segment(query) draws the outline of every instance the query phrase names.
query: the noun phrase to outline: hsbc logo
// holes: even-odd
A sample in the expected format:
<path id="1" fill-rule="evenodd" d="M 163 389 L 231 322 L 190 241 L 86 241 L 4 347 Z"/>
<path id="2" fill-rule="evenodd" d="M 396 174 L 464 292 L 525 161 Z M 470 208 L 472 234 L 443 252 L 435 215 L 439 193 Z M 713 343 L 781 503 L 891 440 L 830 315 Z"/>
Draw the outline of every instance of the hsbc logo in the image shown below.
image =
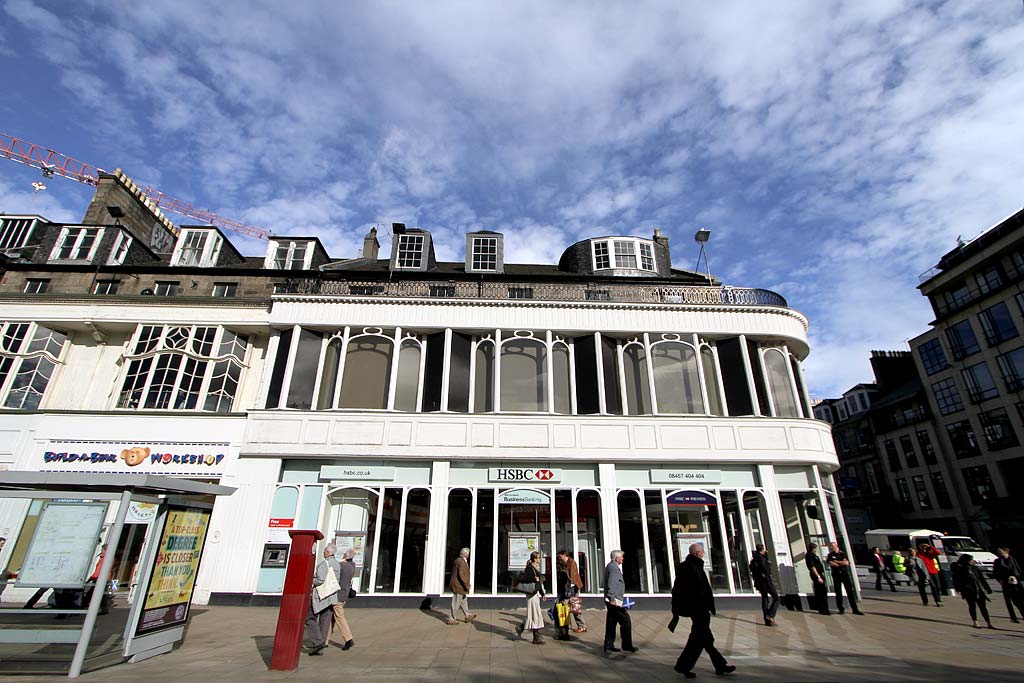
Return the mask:
<path id="1" fill-rule="evenodd" d="M 489 482 L 509 482 L 514 483 L 537 482 L 557 483 L 561 481 L 561 470 L 557 469 L 522 467 L 505 467 L 501 468 L 489 468 Z"/>

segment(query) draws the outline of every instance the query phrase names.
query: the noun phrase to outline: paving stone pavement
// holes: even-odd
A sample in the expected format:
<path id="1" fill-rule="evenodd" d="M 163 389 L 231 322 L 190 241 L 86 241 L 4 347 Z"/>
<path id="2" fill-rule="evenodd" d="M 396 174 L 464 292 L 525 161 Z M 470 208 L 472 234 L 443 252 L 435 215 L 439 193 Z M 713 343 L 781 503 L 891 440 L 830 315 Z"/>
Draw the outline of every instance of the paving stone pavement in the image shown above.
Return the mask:
<path id="1" fill-rule="evenodd" d="M 357 608 L 354 603 L 346 612 L 357 645 L 347 652 L 332 645 L 323 657 L 303 656 L 296 672 L 268 672 L 277 609 L 248 607 L 195 607 L 186 643 L 172 653 L 136 664 L 122 664 L 83 674 L 82 682 L 144 681 L 148 683 L 240 680 L 253 681 L 332 680 L 377 681 L 545 681 L 643 681 L 648 682 L 684 680 L 672 668 L 686 638 L 689 622 L 683 619 L 674 634 L 667 630 L 668 612 L 633 611 L 634 642 L 640 653 L 605 656 L 601 649 L 604 627 L 603 609 L 589 609 L 585 614 L 590 630 L 569 643 L 551 640 L 549 633 L 542 647 L 515 637 L 513 628 L 522 618 L 523 610 L 479 610 L 479 618 L 470 624 L 444 625 L 445 614 L 408 609 Z M 868 591 L 863 605 L 866 615 L 821 616 L 812 612 L 779 611 L 777 628 L 764 627 L 755 611 L 722 612 L 711 622 L 719 648 L 739 670 L 727 678 L 739 681 L 850 682 L 975 680 L 990 683 L 1024 680 L 1024 627 L 1010 623 L 998 593 L 990 604 L 998 631 L 973 629 L 963 600 L 948 597 L 943 608 L 925 607 L 907 589 L 897 594 Z M 694 669 L 700 680 L 719 680 L 705 656 Z M 30 678 L 8 676 L 1 680 L 26 681 Z M 32 677 L 33 682 L 67 679 Z"/>

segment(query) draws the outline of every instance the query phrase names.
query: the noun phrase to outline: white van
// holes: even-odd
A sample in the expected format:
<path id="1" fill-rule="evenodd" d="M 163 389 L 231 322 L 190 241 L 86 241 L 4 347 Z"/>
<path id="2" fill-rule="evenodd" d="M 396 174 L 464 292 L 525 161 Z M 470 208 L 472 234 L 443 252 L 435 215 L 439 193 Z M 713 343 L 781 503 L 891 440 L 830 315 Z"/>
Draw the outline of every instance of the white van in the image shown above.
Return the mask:
<path id="1" fill-rule="evenodd" d="M 968 536 L 946 535 L 937 531 L 925 529 L 876 529 L 865 532 L 865 540 L 869 548 L 877 546 L 883 551 L 899 550 L 905 554 L 910 547 L 916 548 L 920 543 L 928 543 L 944 554 L 946 558 L 940 558 L 940 565 L 955 563 L 960 555 L 965 553 L 972 555 L 977 566 L 987 575 L 991 575 L 996 556 L 982 548 L 978 543 Z"/>

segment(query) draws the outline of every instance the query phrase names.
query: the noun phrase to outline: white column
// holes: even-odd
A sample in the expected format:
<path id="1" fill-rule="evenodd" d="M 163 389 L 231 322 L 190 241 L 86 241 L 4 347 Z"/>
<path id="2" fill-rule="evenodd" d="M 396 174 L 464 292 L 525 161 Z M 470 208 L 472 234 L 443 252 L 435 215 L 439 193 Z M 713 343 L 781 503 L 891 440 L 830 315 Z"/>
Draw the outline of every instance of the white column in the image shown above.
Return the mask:
<path id="1" fill-rule="evenodd" d="M 597 381 L 599 401 L 599 414 L 605 415 L 609 413 L 606 408 L 606 397 L 604 380 L 603 363 L 601 336 L 600 332 L 594 332 L 594 340 L 596 357 Z"/>
<path id="2" fill-rule="evenodd" d="M 651 594 L 655 593 L 654 584 L 653 568 L 654 564 L 651 551 L 651 545 L 649 535 L 645 494 L 644 489 L 638 489 L 637 492 L 641 514 L 642 526 L 642 533 L 644 544 L 645 567 L 647 574 L 647 592 Z"/>
<path id="3" fill-rule="evenodd" d="M 469 366 L 469 383 L 468 410 L 470 414 L 475 413 L 475 398 L 476 376 L 476 355 L 478 344 L 478 339 L 474 336 L 471 340 Z"/>
<path id="4" fill-rule="evenodd" d="M 290 385 L 293 373 L 297 350 L 301 333 L 301 325 L 294 325 L 293 330 L 292 337 L 284 375 L 282 382 L 281 393 L 279 401 L 278 408 L 285 408 L 287 404 L 287 398 L 290 391 Z"/>
<path id="5" fill-rule="evenodd" d="M 754 414 L 757 415 L 763 415 L 757 395 L 747 342 L 745 335 L 740 335 L 738 339 L 743 360 L 745 373 L 748 385 L 749 393 Z"/>
<path id="6" fill-rule="evenodd" d="M 440 412 L 448 412 L 448 399 L 450 380 L 451 354 L 452 340 L 452 328 L 446 328 L 444 334 L 444 350 L 442 380 L 442 391 Z"/>
<path id="7" fill-rule="evenodd" d="M 736 593 L 736 589 L 735 582 L 732 570 L 732 563 L 731 552 L 729 546 L 729 538 L 728 529 L 726 528 L 721 494 L 721 489 L 716 489 L 715 493 L 718 500 L 717 509 L 717 514 L 719 522 L 721 536 L 723 539 L 723 553 L 725 564 L 725 569 L 729 587 L 730 593 Z"/>
<path id="8" fill-rule="evenodd" d="M 435 461 L 432 465 L 430 513 L 428 521 L 427 538 L 424 556 L 424 593 L 436 595 L 444 592 L 443 581 L 444 577 L 445 531 L 447 524 L 448 494 L 450 466 L 448 462 Z"/>
<path id="9" fill-rule="evenodd" d="M 599 463 L 598 468 L 599 493 L 603 512 L 603 520 L 602 529 L 605 554 L 599 566 L 604 567 L 609 560 L 609 552 L 620 547 L 619 529 L 617 507 L 617 498 L 615 465 L 610 463 Z"/>
<path id="10" fill-rule="evenodd" d="M 567 342 L 569 353 L 570 394 L 571 408 L 571 414 L 575 415 L 578 414 L 577 393 L 575 375 L 575 353 L 574 340 L 568 337 Z M 577 558 L 574 554 L 574 560 Z"/>
<path id="11" fill-rule="evenodd" d="M 674 584 L 675 578 L 675 553 L 674 542 L 671 531 L 671 521 L 666 499 L 666 489 L 659 489 L 659 494 L 661 498 L 661 502 L 664 522 L 666 546 L 668 549 L 670 581 Z"/>
<path id="12" fill-rule="evenodd" d="M 692 336 L 693 346 L 695 354 L 695 360 L 697 367 L 702 400 L 703 404 L 703 411 L 705 415 L 710 415 L 708 395 L 701 354 L 701 350 L 698 336 L 695 332 Z"/>
<path id="13" fill-rule="evenodd" d="M 470 489 L 472 503 L 471 516 L 471 538 L 469 543 L 470 551 L 470 562 L 469 560 L 470 569 L 471 593 L 475 593 L 475 549 L 477 545 L 477 536 L 478 528 L 477 521 L 478 499 L 478 491 L 475 487 Z M 452 562 L 455 559 L 451 558 Z"/>
<path id="14" fill-rule="evenodd" d="M 501 358 L 501 329 L 495 330 L 494 345 L 494 375 L 493 388 L 494 392 L 493 401 L 493 407 L 495 415 L 501 411 L 500 400 Z"/>
<path id="15" fill-rule="evenodd" d="M 376 592 L 376 579 L 379 569 L 378 563 L 379 549 L 381 544 L 383 521 L 384 500 L 386 492 L 386 488 L 382 486 L 376 489 L 378 493 L 377 508 L 375 523 L 376 527 L 374 536 L 374 545 L 372 553 L 372 561 L 369 574 L 369 584 L 368 593 L 373 594 Z"/>
<path id="16" fill-rule="evenodd" d="M 492 576 L 491 578 L 492 594 L 498 594 L 498 589 L 497 579 L 498 573 L 498 539 L 499 517 L 499 508 L 498 501 L 499 489 L 496 487 L 492 489 L 494 496 L 493 514 L 492 535 Z"/>
<path id="17" fill-rule="evenodd" d="M 402 327 L 396 327 L 393 339 L 392 359 L 389 378 L 387 402 L 386 401 L 387 410 L 392 411 L 394 410 L 396 388 L 400 361 L 400 352 L 402 337 Z"/>
<path id="18" fill-rule="evenodd" d="M 776 567 L 788 567 L 791 571 L 795 569 L 788 538 L 785 519 L 780 500 L 773 465 L 758 465 L 758 474 L 762 487 L 764 500 L 771 532 Z M 781 588 L 790 592 L 795 592 L 795 587 L 785 586 Z M 780 571 L 780 580 L 784 574 Z"/>
<path id="19" fill-rule="evenodd" d="M 619 380 L 620 405 L 622 405 L 623 415 L 628 415 L 629 413 L 626 391 L 626 385 L 624 369 L 623 355 L 623 348 L 621 340 L 616 340 L 616 355 L 615 353 L 617 367 L 616 369 Z"/>
<path id="20" fill-rule="evenodd" d="M 546 372 L 547 376 L 546 391 L 548 407 L 548 414 L 555 414 L 554 395 L 553 353 L 552 334 L 551 330 L 546 330 L 545 334 L 546 346 Z M 556 572 L 552 572 L 553 577 Z"/>
<path id="21" fill-rule="evenodd" d="M 403 487 L 402 491 L 401 508 L 401 513 L 399 516 L 399 530 L 398 543 L 395 564 L 393 592 L 397 593 L 400 592 L 401 582 L 401 572 L 403 560 L 404 542 L 406 524 L 406 520 L 408 513 L 408 505 L 409 487 Z"/>
<path id="22" fill-rule="evenodd" d="M 332 404 L 332 409 L 338 409 L 340 402 L 340 396 L 342 388 L 350 334 L 350 327 L 346 326 L 343 332 L 339 357 L 337 376 Z"/>
<path id="23" fill-rule="evenodd" d="M 326 352 L 330 339 L 329 334 L 324 334 L 322 338 L 316 374 L 315 373 L 311 405 L 313 410 L 317 410 L 320 408 L 318 404 L 321 384 L 323 380 L 323 375 L 324 365 L 326 358 Z"/>
<path id="24" fill-rule="evenodd" d="M 266 351 L 262 375 L 258 391 L 258 399 L 255 407 L 260 408 L 273 408 L 277 406 L 267 406 L 266 403 L 268 398 L 271 381 L 276 361 L 278 347 L 280 342 L 280 332 L 276 330 L 271 334 Z"/>
<path id="25" fill-rule="evenodd" d="M 645 361 L 647 373 L 651 405 L 651 414 L 655 415 L 659 414 L 655 386 L 652 347 L 649 333 L 645 332 L 643 336 L 645 349 Z M 674 568 L 672 570 L 674 574 Z"/>

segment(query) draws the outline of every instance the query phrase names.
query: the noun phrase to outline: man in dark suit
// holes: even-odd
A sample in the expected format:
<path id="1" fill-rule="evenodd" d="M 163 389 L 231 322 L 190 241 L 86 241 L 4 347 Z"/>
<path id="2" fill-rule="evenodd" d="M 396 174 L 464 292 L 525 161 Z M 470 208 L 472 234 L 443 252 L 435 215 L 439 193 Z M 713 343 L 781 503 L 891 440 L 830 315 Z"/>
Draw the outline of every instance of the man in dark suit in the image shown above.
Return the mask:
<path id="1" fill-rule="evenodd" d="M 604 576 L 605 580 L 606 629 L 603 649 L 607 653 L 621 651 L 614 646 L 615 638 L 616 624 L 621 628 L 622 651 L 637 653 L 639 648 L 634 647 L 632 642 L 631 621 L 628 611 L 624 608 L 625 592 L 625 585 L 623 573 L 621 567 L 624 556 L 622 550 L 613 550 L 610 554 L 610 561 L 606 567 Z"/>
<path id="2" fill-rule="evenodd" d="M 675 671 L 682 674 L 687 678 L 696 678 L 692 670 L 698 659 L 702 650 L 707 652 L 718 676 L 734 672 L 736 666 L 729 665 L 724 657 L 714 646 L 714 638 L 710 626 L 711 615 L 716 613 L 713 593 L 704 568 L 704 546 L 697 543 L 689 546 L 689 553 L 683 562 L 678 565 L 672 592 L 672 611 L 675 616 L 691 618 L 692 625 L 688 640 L 675 665 Z"/>

